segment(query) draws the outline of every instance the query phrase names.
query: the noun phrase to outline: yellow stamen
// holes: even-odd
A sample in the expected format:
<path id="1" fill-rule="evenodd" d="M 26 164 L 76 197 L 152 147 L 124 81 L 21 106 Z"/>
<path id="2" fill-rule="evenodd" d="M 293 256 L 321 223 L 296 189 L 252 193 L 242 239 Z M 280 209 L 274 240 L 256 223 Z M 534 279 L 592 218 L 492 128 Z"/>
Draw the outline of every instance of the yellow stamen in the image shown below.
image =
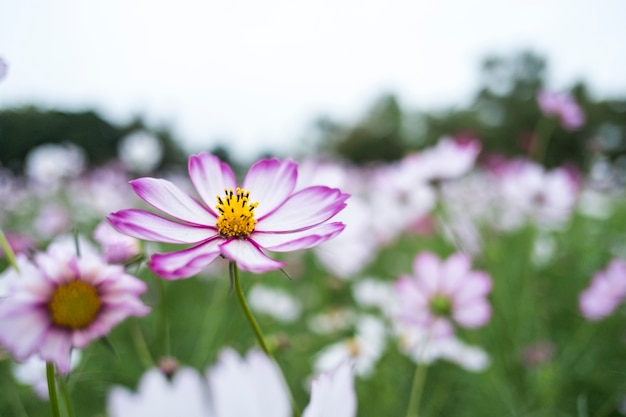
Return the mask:
<path id="1" fill-rule="evenodd" d="M 356 338 L 352 338 L 346 341 L 346 346 L 350 357 L 354 358 L 358 356 L 361 352 L 362 347 L 361 346 L 360 342 Z"/>
<path id="2" fill-rule="evenodd" d="M 249 191 L 242 190 L 238 187 L 234 192 L 232 189 L 225 189 L 225 197 L 217 196 L 217 203 L 216 208 L 220 215 L 217 221 L 217 227 L 221 236 L 227 238 L 246 238 L 253 232 L 257 221 L 254 217 L 254 208 L 258 206 L 258 202 L 249 203 Z"/>
<path id="3" fill-rule="evenodd" d="M 93 322 L 95 317 L 100 310 L 101 305 L 101 301 L 95 288 L 91 285 L 82 281 L 76 280 L 57 287 L 48 305 L 49 310 L 52 316 L 53 323 L 58 326 L 74 329 L 84 328 Z"/>

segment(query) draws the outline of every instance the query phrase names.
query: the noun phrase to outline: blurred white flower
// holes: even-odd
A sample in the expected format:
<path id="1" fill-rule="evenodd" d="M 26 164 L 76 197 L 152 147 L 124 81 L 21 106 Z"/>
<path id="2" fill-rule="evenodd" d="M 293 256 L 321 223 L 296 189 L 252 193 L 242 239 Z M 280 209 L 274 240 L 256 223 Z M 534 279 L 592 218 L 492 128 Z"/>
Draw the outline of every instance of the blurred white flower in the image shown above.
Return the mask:
<path id="1" fill-rule="evenodd" d="M 352 368 L 350 362 L 344 362 L 331 372 L 321 374 L 312 382 L 310 402 L 303 412 L 302 417 L 352 417 L 356 416 L 357 400 L 354 388 L 354 381 Z"/>
<path id="2" fill-rule="evenodd" d="M 552 230 L 557 230 L 565 226 L 570 218 L 578 197 L 578 186 L 572 175 L 563 168 L 558 168 L 548 171 L 536 163 L 526 160 L 513 160 L 503 170 L 499 179 L 499 189 L 501 193 L 501 226 L 506 230 L 513 230 L 522 226 L 525 221 L 530 221 L 545 229 Z"/>
<path id="3" fill-rule="evenodd" d="M 349 328 L 353 326 L 357 318 L 356 314 L 353 310 L 346 308 L 336 308 L 314 315 L 308 322 L 309 329 L 315 333 L 320 334 L 329 334 L 339 332 Z"/>
<path id="4" fill-rule="evenodd" d="M 356 282 L 353 286 L 353 296 L 358 304 L 363 307 L 373 307 L 378 309 L 387 317 L 392 317 L 397 313 L 399 301 L 393 283 L 370 278 L 366 278 Z"/>
<path id="5" fill-rule="evenodd" d="M 284 291 L 258 284 L 253 286 L 250 290 L 247 298 L 251 308 L 258 312 L 269 315 L 280 321 L 289 322 L 296 320 L 300 315 L 302 308 L 301 302 L 289 294 Z"/>
<path id="6" fill-rule="evenodd" d="M 380 246 L 391 242 L 398 236 L 412 230 L 434 208 L 436 200 L 435 192 L 425 176 L 419 155 L 415 157 L 408 156 L 398 163 L 384 166 L 375 171 L 366 192 L 366 198 L 370 205 L 370 221 L 372 230 L 368 230 L 370 237 L 367 239 L 374 239 Z"/>
<path id="7" fill-rule="evenodd" d="M 355 373 L 362 377 L 367 377 L 371 375 L 374 369 L 376 363 L 382 354 L 386 343 L 386 332 L 384 323 L 379 319 L 373 316 L 367 315 L 360 318 L 357 324 L 356 334 L 352 337 L 330 345 L 321 350 L 316 356 L 314 363 L 314 368 L 315 372 L 327 372 L 337 368 L 342 362 L 351 361 L 354 365 Z"/>
<path id="8" fill-rule="evenodd" d="M 163 148 L 159 139 L 145 131 L 138 131 L 129 134 L 120 141 L 118 148 L 118 157 L 125 165 L 129 171 L 140 173 L 148 173 L 157 168 L 163 157 Z"/>
<path id="9" fill-rule="evenodd" d="M 408 326 L 398 325 L 395 330 L 399 340 L 401 350 L 416 363 L 433 364 L 437 359 L 442 359 L 456 364 L 469 371 L 478 372 L 487 368 L 490 363 L 488 354 L 479 347 L 469 346 L 453 335 L 446 337 L 435 337 L 426 331 L 413 326 Z"/>
<path id="10" fill-rule="evenodd" d="M 353 195 L 347 200 L 345 208 L 333 218 L 337 221 L 343 222 L 346 226 L 342 233 L 332 239 L 313 248 L 315 255 L 327 270 L 342 279 L 348 279 L 360 271 L 373 261 L 378 250 L 376 240 L 371 237 L 371 226 L 373 215 L 369 205 L 358 196 Z"/>
<path id="11" fill-rule="evenodd" d="M 25 171 L 28 177 L 38 183 L 45 185 L 56 185 L 62 178 L 70 178 L 78 176 L 83 170 L 86 162 L 83 150 L 72 144 L 53 144 L 51 143 L 38 146 L 30 151 L 26 156 Z"/>
<path id="12" fill-rule="evenodd" d="M 107 404 L 110 417 L 170 417 L 184 413 L 184 417 L 288 417 L 292 415 L 292 410 L 288 388 L 276 363 L 260 351 L 250 350 L 244 359 L 232 349 L 224 349 L 219 356 L 217 364 L 207 370 L 205 380 L 194 370 L 189 368 L 180 368 L 169 381 L 160 370 L 154 369 L 149 371 L 141 378 L 136 394 L 125 388 L 115 387 L 109 392 Z M 330 373 L 321 375 L 313 381 L 311 399 L 302 417 L 314 417 L 331 415 L 335 417 L 354 417 L 356 413 L 356 398 L 354 390 L 352 369 L 349 364 L 342 364 Z"/>
<path id="13" fill-rule="evenodd" d="M 597 219 L 606 219 L 613 213 L 613 201 L 609 193 L 604 193 L 586 187 L 579 195 L 578 206 L 578 211 L 585 216 Z"/>
<path id="14" fill-rule="evenodd" d="M 540 233 L 536 238 L 534 242 L 532 254 L 532 260 L 534 264 L 541 267 L 549 264 L 553 257 L 556 249 L 556 243 L 554 239 L 551 235 L 544 233 Z"/>
<path id="15" fill-rule="evenodd" d="M 152 369 L 143 375 L 135 393 L 123 387 L 114 387 L 108 394 L 107 400 L 108 416 L 113 417 L 169 417 L 178 415 L 184 410 L 185 417 L 211 417 L 215 415 L 210 410 L 206 392 L 206 387 L 203 379 L 198 372 L 193 369 L 184 367 L 178 369 L 170 381 L 159 369 Z"/>
<path id="16" fill-rule="evenodd" d="M 39 398 L 45 400 L 49 400 L 46 370 L 46 362 L 34 354 L 22 362 L 14 364 L 12 371 L 17 382 L 22 384 L 31 386 Z M 73 349 L 70 356 L 70 371 L 76 368 L 76 366 L 80 363 L 81 355 L 81 350 Z"/>
<path id="17" fill-rule="evenodd" d="M 217 417 L 235 417 L 239 416 L 254 417 L 287 417 L 291 415 L 291 407 L 288 394 L 288 388 L 277 365 L 262 352 L 255 350 L 250 350 L 245 358 L 240 357 L 238 353 L 231 349 L 225 349 L 220 353 L 217 364 L 207 371 L 207 375 L 214 411 L 213 415 Z"/>

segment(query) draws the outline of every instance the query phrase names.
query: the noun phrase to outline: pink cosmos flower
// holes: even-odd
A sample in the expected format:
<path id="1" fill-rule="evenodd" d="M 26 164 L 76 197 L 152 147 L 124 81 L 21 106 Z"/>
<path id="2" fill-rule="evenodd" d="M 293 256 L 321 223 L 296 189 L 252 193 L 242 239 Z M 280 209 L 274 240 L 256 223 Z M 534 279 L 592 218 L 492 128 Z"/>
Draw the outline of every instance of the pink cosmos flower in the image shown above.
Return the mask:
<path id="1" fill-rule="evenodd" d="M 542 228 L 552 230 L 561 228 L 567 224 L 575 207 L 579 191 L 579 185 L 575 177 L 565 168 L 561 167 L 547 171 L 540 164 L 524 159 L 516 159 L 509 162 L 499 174 L 496 185 L 500 194 L 500 226 L 506 230 L 517 229 L 530 220 Z"/>
<path id="2" fill-rule="evenodd" d="M 538 94 L 537 98 L 540 109 L 547 116 L 555 116 L 560 119 L 561 124 L 565 130 L 574 130 L 579 128 L 585 123 L 585 116 L 582 110 L 573 97 L 567 93 L 558 93 L 546 90 L 541 90 Z"/>
<path id="3" fill-rule="evenodd" d="M 240 188 L 230 167 L 213 155 L 203 153 L 190 156 L 188 167 L 190 178 L 201 200 L 193 198 L 165 179 L 141 178 L 129 182 L 137 195 L 171 219 L 140 209 L 128 209 L 113 213 L 107 218 L 116 230 L 136 238 L 165 243 L 189 244 L 193 246 L 179 251 L 153 255 L 149 265 L 154 272 L 167 279 L 186 278 L 196 274 L 221 255 L 244 270 L 257 273 L 283 268 L 284 264 L 267 256 L 265 251 L 287 252 L 313 247 L 335 236 L 345 228 L 342 222 L 326 222 L 346 206 L 345 201 L 349 196 L 336 189 L 323 186 L 311 186 L 294 192 L 297 180 L 297 164 L 291 160 L 263 159 L 254 164 L 247 173 Z"/>
<path id="4" fill-rule="evenodd" d="M 109 265 L 87 250 L 80 258 L 65 246 L 52 244 L 46 252 L 36 254 L 33 263 L 18 254 L 19 273 L 13 272 L 13 278 L 9 277 L 10 287 L 6 297 L 0 299 L 0 343 L 10 351 L 16 359 L 21 361 L 36 353 L 44 361 L 53 362 L 62 374 L 70 371 L 70 352 L 72 348 L 84 348 L 91 341 L 106 335 L 116 325 L 129 316 L 144 316 L 150 309 L 142 303 L 139 297 L 147 288 L 144 282 L 125 273 L 122 267 Z"/>
<path id="5" fill-rule="evenodd" d="M 446 260 L 442 262 L 437 256 L 429 252 L 422 252 L 415 257 L 413 265 L 413 275 L 400 277 L 396 283 L 396 288 L 400 302 L 400 311 L 398 315 L 398 320 L 410 326 L 417 326 L 425 329 L 434 336 L 448 336 L 454 333 L 453 322 L 468 328 L 475 328 L 486 324 L 491 314 L 491 309 L 486 297 L 491 289 L 491 279 L 484 271 L 471 271 L 471 261 L 465 254 L 459 253 L 453 254 Z"/>
<path id="6" fill-rule="evenodd" d="M 610 315 L 626 297 L 626 262 L 622 259 L 614 259 L 605 270 L 600 271 L 595 274 L 589 287 L 582 292 L 579 299 L 579 307 L 584 317 L 591 321 L 596 321 Z"/>

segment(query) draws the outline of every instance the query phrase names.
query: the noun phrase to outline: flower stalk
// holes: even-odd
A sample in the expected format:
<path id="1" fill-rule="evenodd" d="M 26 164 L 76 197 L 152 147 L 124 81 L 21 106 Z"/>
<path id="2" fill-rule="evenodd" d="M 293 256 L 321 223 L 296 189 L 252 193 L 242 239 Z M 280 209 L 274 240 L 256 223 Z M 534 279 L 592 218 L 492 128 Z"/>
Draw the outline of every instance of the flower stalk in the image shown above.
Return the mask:
<path id="1" fill-rule="evenodd" d="M 427 372 L 428 366 L 423 360 L 416 367 L 415 374 L 414 374 L 410 397 L 406 416 L 409 417 L 419 417 L 419 407 L 423 390 L 425 380 Z"/>
<path id="2" fill-rule="evenodd" d="M 278 364 L 273 355 L 266 342 L 260 327 L 253 314 L 248 304 L 241 286 L 239 278 L 239 273 L 238 268 L 235 262 L 229 262 L 229 272 L 232 280 L 241 306 L 247 319 L 251 326 L 255 334 L 257 341 L 267 356 L 276 363 Z M 289 395 L 294 417 L 300 417 L 301 413 L 289 388 Z"/>
<path id="3" fill-rule="evenodd" d="M 50 405 L 52 417 L 60 417 L 60 413 L 59 404 L 56 387 L 55 368 L 53 362 L 46 362 L 46 373 Z"/>

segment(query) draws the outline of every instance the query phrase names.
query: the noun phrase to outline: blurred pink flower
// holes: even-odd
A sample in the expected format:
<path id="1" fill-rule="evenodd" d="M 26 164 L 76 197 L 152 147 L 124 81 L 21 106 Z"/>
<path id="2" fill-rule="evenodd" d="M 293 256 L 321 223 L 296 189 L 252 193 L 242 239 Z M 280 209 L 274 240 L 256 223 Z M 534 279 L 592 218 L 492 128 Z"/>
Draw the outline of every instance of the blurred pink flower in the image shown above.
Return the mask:
<path id="1" fill-rule="evenodd" d="M 34 240 L 27 235 L 21 234 L 14 232 L 7 232 L 5 235 L 10 248 L 16 254 L 24 253 L 25 254 L 32 250 L 36 249 L 36 244 Z M 5 254 L 1 246 L 0 249 L 0 259 L 5 257 Z"/>
<path id="2" fill-rule="evenodd" d="M 187 278 L 198 273 L 220 256 L 234 262 L 244 270 L 257 273 L 283 268 L 284 264 L 267 256 L 265 251 L 289 252 L 313 247 L 339 234 L 345 228 L 342 222 L 326 222 L 345 207 L 348 196 L 338 189 L 321 186 L 311 186 L 295 192 L 298 165 L 291 160 L 263 159 L 254 164 L 247 173 L 241 188 L 237 187 L 235 175 L 231 168 L 213 155 L 203 153 L 189 157 L 189 175 L 202 202 L 185 193 L 172 183 L 164 179 L 142 178 L 131 181 L 131 185 L 139 197 L 174 220 L 144 210 L 128 209 L 109 214 L 108 221 L 119 231 L 135 238 L 166 243 L 194 245 L 179 251 L 151 256 L 150 267 L 155 273 L 167 279 Z"/>
<path id="3" fill-rule="evenodd" d="M 497 184 L 500 195 L 499 219 L 501 227 L 506 230 L 516 229 L 524 225 L 526 221 L 534 222 L 543 228 L 554 230 L 563 227 L 570 218 L 578 197 L 579 185 L 575 176 L 567 169 L 562 167 L 547 171 L 541 165 L 525 159 L 517 159 L 511 161 L 502 169 L 497 178 Z"/>
<path id="4" fill-rule="evenodd" d="M 537 98 L 539 106 L 544 115 L 558 117 L 564 129 L 571 130 L 575 130 L 581 127 L 585 121 L 585 116 L 582 110 L 573 97 L 567 93 L 560 93 L 549 91 L 544 89 L 539 92 Z"/>
<path id="5" fill-rule="evenodd" d="M 423 165 L 429 180 L 447 180 L 457 178 L 462 176 L 469 172 L 474 166 L 482 147 L 481 143 L 476 139 L 466 136 L 462 136 L 457 139 L 448 137 L 441 138 L 434 147 L 424 150 L 418 157 Z"/>
<path id="6" fill-rule="evenodd" d="M 10 287 L 6 296 L 0 300 L 0 343 L 10 351 L 17 360 L 23 360 L 36 353 L 43 360 L 53 362 L 61 373 L 67 373 L 70 368 L 70 352 L 72 348 L 84 348 L 90 341 L 105 336 L 116 325 L 129 316 L 144 316 L 150 309 L 142 303 L 139 297 L 147 288 L 144 282 L 125 273 L 121 266 L 108 265 L 89 251 L 84 251 L 79 258 L 64 245 L 52 244 L 46 252 L 36 254 L 32 263 L 23 256 L 18 256 L 19 274 L 14 271 L 14 278 L 9 277 Z"/>
<path id="7" fill-rule="evenodd" d="M 446 260 L 442 262 L 437 256 L 429 252 L 422 252 L 415 257 L 413 264 L 413 275 L 400 277 L 396 283 L 396 289 L 400 302 L 398 320 L 409 326 L 419 327 L 430 333 L 433 337 L 448 336 L 454 333 L 453 322 L 463 327 L 472 328 L 483 326 L 489 320 L 491 313 L 491 308 L 487 298 L 492 286 L 490 277 L 483 271 L 471 271 L 471 261 L 469 257 L 462 253 L 453 254 Z"/>
<path id="8" fill-rule="evenodd" d="M 95 241 L 99 243 L 102 249 L 104 259 L 110 263 L 123 263 L 131 259 L 139 254 L 141 249 L 139 240 L 118 232 L 107 222 L 103 220 L 96 228 L 93 235 Z"/>
<path id="9" fill-rule="evenodd" d="M 626 295 L 626 263 L 623 259 L 615 258 L 608 266 L 605 270 L 598 271 L 594 276 L 589 287 L 584 290 L 580 295 L 579 302 L 579 307 L 582 314 L 585 318 L 591 321 L 596 321 L 610 315 L 624 299 Z"/>

